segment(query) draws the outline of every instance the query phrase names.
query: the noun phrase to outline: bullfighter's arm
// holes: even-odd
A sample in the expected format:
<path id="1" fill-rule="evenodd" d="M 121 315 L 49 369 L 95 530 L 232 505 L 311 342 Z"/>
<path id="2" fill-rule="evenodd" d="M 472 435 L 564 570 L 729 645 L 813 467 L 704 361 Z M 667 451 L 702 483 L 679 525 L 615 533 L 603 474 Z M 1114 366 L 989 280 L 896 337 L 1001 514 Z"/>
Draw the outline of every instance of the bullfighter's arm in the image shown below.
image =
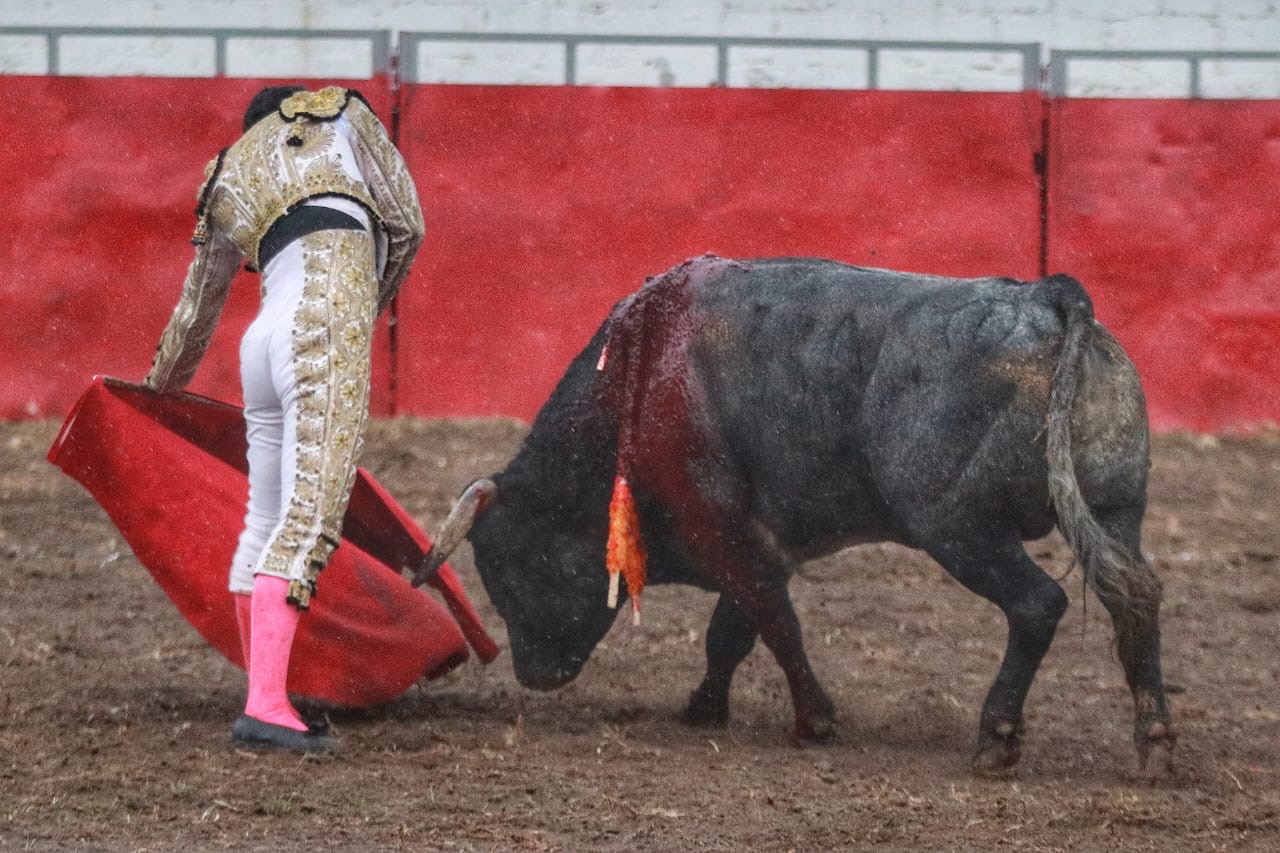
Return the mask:
<path id="1" fill-rule="evenodd" d="M 191 381 L 207 348 L 226 300 L 230 287 L 243 256 L 225 236 L 215 233 L 202 245 L 197 245 L 195 258 L 189 268 L 179 301 L 161 337 L 151 368 L 144 381 L 153 390 L 165 392 L 182 390 Z"/>
<path id="2" fill-rule="evenodd" d="M 425 235 L 423 216 L 415 187 L 407 165 L 375 114 L 359 98 L 351 98 L 346 114 L 355 132 L 353 147 L 370 193 L 377 204 L 388 241 L 386 265 L 380 280 L 377 309 L 379 313 L 392 301 L 408 272 Z"/>

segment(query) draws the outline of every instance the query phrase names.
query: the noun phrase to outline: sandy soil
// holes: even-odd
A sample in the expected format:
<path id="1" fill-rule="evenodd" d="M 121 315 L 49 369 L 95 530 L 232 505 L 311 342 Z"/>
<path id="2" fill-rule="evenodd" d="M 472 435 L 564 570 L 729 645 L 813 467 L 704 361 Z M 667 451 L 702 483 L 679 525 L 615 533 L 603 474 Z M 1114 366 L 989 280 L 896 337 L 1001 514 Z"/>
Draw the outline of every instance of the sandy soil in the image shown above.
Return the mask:
<path id="1" fill-rule="evenodd" d="M 438 680 L 417 685 L 392 705 L 361 711 L 326 709 L 346 748 L 336 760 L 247 755 L 227 748 L 228 726 L 241 707 L 244 677 L 189 629 L 87 494 L 43 459 L 57 424 L 0 424 L 0 850 L 796 850 L 1277 850 L 1280 842 L 1280 435 L 1221 440 L 1167 435 L 1156 440 L 1146 549 L 1165 582 L 1165 664 L 1180 741 L 1173 773 L 1153 777 L 1135 770 L 1129 701 L 1100 604 L 1087 602 L 1057 536 L 1030 545 L 1030 553 L 1064 582 L 1073 603 L 1031 694 L 1024 761 L 1007 779 L 977 779 L 967 771 L 979 706 L 1003 652 L 1004 621 L 994 607 L 964 591 L 925 557 L 895 546 L 864 546 L 807 566 L 792 587 L 814 664 L 842 714 L 840 738 L 829 746 L 797 748 L 790 739 L 791 710 L 783 678 L 767 652 L 757 648 L 734 682 L 734 719 L 725 730 L 691 730 L 674 720 L 702 672 L 702 640 L 714 599 L 703 592 L 671 587 L 646 590 L 645 622 L 637 629 L 621 618 L 579 678 L 559 692 L 539 695 L 517 686 L 506 654 L 486 668 L 473 661 Z M 430 531 L 463 483 L 502 466 L 523 434 L 517 423 L 395 421 L 374 423 L 366 465 Z M 466 546 L 453 560 L 497 640 L 506 633 L 476 579 Z"/>

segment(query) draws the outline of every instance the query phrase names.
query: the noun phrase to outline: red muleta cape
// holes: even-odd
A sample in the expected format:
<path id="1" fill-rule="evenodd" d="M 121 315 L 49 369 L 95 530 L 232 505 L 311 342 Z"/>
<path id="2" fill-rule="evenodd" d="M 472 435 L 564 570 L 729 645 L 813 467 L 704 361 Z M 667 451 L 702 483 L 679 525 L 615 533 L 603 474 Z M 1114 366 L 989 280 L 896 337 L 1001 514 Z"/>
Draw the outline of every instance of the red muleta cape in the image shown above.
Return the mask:
<path id="1" fill-rule="evenodd" d="M 84 486 L 108 514 L 138 558 L 192 626 L 233 664 L 243 667 L 234 607 L 227 585 L 229 567 L 243 522 L 248 488 L 245 429 L 241 408 L 187 393 L 159 395 L 141 386 L 98 376 L 75 405 L 49 451 L 48 459 Z M 410 516 L 364 469 L 360 469 L 344 522 L 343 541 L 322 573 L 318 595 L 301 620 L 290 663 L 287 690 L 354 708 L 389 702 L 420 679 L 439 677 L 468 658 L 468 643 L 486 664 L 500 651 L 485 630 L 451 567 L 446 564 L 429 583 L 441 595 L 447 608 L 423 590 L 414 589 L 399 570 L 416 568 L 431 544 Z"/>

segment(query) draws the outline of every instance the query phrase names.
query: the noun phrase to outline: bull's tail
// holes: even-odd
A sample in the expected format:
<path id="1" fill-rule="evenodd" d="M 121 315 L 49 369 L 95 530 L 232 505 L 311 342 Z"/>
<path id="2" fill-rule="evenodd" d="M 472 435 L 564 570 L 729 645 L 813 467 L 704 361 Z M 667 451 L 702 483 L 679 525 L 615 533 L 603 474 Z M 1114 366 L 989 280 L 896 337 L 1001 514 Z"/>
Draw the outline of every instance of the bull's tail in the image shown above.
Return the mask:
<path id="1" fill-rule="evenodd" d="M 1076 476 L 1072 445 L 1071 418 L 1080 378 L 1084 348 L 1089 338 L 1094 319 L 1092 302 L 1079 282 L 1067 275 L 1055 275 L 1047 280 L 1055 289 L 1059 309 L 1065 320 L 1065 334 L 1059 359 L 1053 375 L 1046 429 L 1049 495 L 1058 518 L 1058 526 L 1082 568 L 1086 583 L 1113 612 L 1124 612 L 1135 606 L 1147 607 L 1159 601 L 1159 590 L 1149 588 L 1153 582 L 1158 584 L 1153 573 L 1142 570 L 1141 554 L 1132 554 L 1103 528 L 1085 500 Z M 1133 619 L 1121 619 L 1116 625 L 1131 624 Z"/>

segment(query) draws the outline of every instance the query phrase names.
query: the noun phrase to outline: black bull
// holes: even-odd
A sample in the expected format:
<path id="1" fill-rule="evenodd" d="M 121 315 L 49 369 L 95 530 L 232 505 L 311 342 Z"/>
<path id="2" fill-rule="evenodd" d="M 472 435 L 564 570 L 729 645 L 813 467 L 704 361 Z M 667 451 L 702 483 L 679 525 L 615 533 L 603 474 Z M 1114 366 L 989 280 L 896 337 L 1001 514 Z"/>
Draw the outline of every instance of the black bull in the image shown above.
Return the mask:
<path id="1" fill-rule="evenodd" d="M 1118 652 L 1135 704 L 1134 739 L 1143 765 L 1153 745 L 1174 745 L 1160 669 L 1159 581 L 1142 558 L 1140 538 L 1150 454 L 1145 403 L 1135 369 L 1113 337 L 1093 319 L 1092 304 L 1079 282 L 1062 275 L 1028 283 L 995 278 L 962 280 L 852 267 L 816 259 L 772 259 L 740 263 L 707 256 L 676 267 L 619 303 L 545 403 L 518 454 L 503 471 L 470 487 L 441 535 L 437 562 L 466 529 L 485 588 L 508 627 L 515 673 L 524 685 L 548 690 L 574 678 L 616 617 L 606 604 L 605 546 L 614 471 L 624 470 L 634 490 L 653 583 L 687 583 L 720 592 L 706 637 L 707 673 L 691 696 L 684 717 L 697 725 L 727 722 L 731 675 L 761 636 L 788 678 L 800 738 L 820 739 L 832 734 L 834 707 L 809 666 L 787 584 L 796 563 L 858 543 L 892 540 L 925 551 L 966 587 L 1000 606 L 1009 623 L 1006 655 L 981 711 L 975 769 L 1008 768 L 1020 758 L 1024 700 L 1069 599 L 1026 552 L 1022 540 L 1044 537 L 1057 524 L 1115 626 Z"/>

